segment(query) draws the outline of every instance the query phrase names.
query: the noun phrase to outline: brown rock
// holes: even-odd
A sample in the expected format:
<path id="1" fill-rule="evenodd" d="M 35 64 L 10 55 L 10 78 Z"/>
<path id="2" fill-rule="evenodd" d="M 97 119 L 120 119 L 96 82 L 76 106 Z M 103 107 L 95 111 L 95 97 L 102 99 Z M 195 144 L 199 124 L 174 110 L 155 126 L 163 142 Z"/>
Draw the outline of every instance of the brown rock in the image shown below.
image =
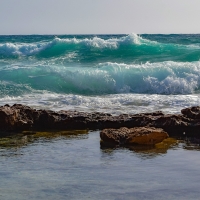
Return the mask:
<path id="1" fill-rule="evenodd" d="M 133 128 L 134 127 L 146 127 L 144 126 L 152 127 L 161 128 L 165 131 L 171 136 L 177 136 L 196 137 L 200 138 L 200 107 L 195 107 L 187 108 L 182 110 L 182 114 L 172 115 L 166 115 L 161 112 L 134 114 L 124 114 L 117 116 L 112 116 L 111 114 L 96 112 L 88 113 L 73 111 L 63 111 L 56 112 L 49 110 L 37 110 L 24 105 L 19 104 L 15 104 L 12 106 L 6 105 L 4 106 L 0 106 L 0 136 L 4 132 L 12 132 L 28 130 L 40 131 L 57 130 L 71 130 L 90 129 L 90 130 L 111 128 L 118 129 L 121 127 Z M 121 143 L 124 143 L 121 136 Z"/>
<path id="2" fill-rule="evenodd" d="M 148 127 L 141 127 L 129 128 L 123 127 L 119 129 L 105 129 L 100 132 L 100 137 L 105 143 L 113 145 L 123 145 L 138 144 L 149 145 L 153 145 L 157 143 L 161 142 L 168 137 L 169 137 L 167 133 L 161 129 L 160 128 Z"/>

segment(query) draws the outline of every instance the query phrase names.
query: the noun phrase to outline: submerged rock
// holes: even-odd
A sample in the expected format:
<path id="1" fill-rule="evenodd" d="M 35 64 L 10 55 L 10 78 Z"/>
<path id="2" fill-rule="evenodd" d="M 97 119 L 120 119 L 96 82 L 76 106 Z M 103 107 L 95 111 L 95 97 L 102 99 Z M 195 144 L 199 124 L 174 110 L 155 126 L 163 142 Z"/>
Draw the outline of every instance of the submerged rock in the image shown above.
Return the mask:
<path id="1" fill-rule="evenodd" d="M 129 128 L 123 127 L 119 129 L 105 129 L 100 132 L 100 137 L 104 143 L 112 145 L 129 145 L 133 144 L 148 145 L 153 145 L 161 142 L 165 139 L 169 137 L 167 133 L 161 129 L 160 128 L 146 127 L 141 127 Z"/>

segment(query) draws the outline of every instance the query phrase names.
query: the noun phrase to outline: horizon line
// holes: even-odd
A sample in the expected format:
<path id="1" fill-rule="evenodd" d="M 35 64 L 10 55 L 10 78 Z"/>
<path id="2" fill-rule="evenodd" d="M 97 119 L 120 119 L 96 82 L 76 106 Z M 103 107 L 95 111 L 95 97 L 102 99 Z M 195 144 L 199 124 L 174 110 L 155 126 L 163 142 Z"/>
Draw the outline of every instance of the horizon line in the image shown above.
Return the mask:
<path id="1" fill-rule="evenodd" d="M 132 33 L 83 33 L 85 34 L 77 33 L 72 33 L 74 34 L 70 33 L 71 34 L 67 33 L 61 33 L 57 34 L 59 33 L 42 34 L 38 33 L 28 34 L 0 34 L 0 36 L 35 36 L 33 35 L 38 36 L 42 36 L 47 35 L 51 36 L 62 35 L 70 35 L 68 36 L 73 35 L 129 35 L 133 33 L 138 35 L 199 35 L 200 33 L 136 33 L 132 32 Z"/>

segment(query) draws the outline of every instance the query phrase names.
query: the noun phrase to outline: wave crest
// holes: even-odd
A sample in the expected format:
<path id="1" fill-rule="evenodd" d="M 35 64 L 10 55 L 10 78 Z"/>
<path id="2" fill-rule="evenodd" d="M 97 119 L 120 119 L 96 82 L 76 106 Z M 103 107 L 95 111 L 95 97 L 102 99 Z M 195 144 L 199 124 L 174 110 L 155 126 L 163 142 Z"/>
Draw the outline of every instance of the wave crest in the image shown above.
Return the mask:
<path id="1" fill-rule="evenodd" d="M 44 41 L 43 41 L 36 43 L 4 43 L 0 44 L 0 55 L 6 55 L 4 56 L 15 55 L 21 55 L 28 56 L 37 54 L 46 50 L 49 50 L 53 48 L 53 49 L 58 50 L 58 48 L 62 48 L 63 50 L 67 50 L 70 48 L 72 50 L 83 47 L 83 46 L 91 48 L 103 49 L 105 48 L 112 49 L 116 49 L 121 45 L 130 45 L 134 44 L 136 45 L 149 41 L 144 39 L 136 34 L 135 35 L 134 33 L 129 35 L 118 38 L 103 39 L 99 37 L 96 36 L 92 38 L 76 39 L 78 38 L 70 38 L 62 39 L 58 37 L 56 37 L 52 40 L 48 42 Z"/>
<path id="2" fill-rule="evenodd" d="M 13 43 L 0 43 L 0 59 L 5 58 L 17 58 L 29 59 L 29 56 L 37 60 L 53 58 L 58 60 L 56 61 L 63 63 L 63 58 L 67 62 L 71 62 L 71 59 L 66 59 L 70 55 L 77 55 L 73 57 L 73 62 L 78 62 L 91 63 L 91 61 L 107 62 L 111 62 L 142 63 L 149 61 L 152 62 L 160 62 L 169 60 L 182 62 L 189 61 L 195 61 L 199 60 L 199 56 L 200 46 L 197 44 L 184 45 L 169 43 L 162 43 L 146 39 L 136 34 L 133 33 L 125 36 L 97 36 L 93 37 L 89 36 L 73 38 L 59 37 L 52 38 L 47 40 L 43 39 L 35 43 L 21 43 L 17 42 Z"/>

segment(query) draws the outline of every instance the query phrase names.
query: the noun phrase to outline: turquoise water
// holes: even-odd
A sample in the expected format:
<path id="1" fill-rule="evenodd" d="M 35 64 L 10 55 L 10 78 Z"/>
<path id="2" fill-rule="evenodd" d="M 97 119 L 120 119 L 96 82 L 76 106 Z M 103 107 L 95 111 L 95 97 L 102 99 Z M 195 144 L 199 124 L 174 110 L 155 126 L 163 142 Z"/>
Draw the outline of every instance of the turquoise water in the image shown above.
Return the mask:
<path id="1" fill-rule="evenodd" d="M 179 113 L 181 108 L 189 106 L 199 105 L 200 71 L 200 35 L 138 35 L 133 33 L 128 35 L 39 35 L 17 36 L 0 36 L 0 104 L 11 103 L 24 103 L 33 107 L 51 109 L 55 110 L 66 109 L 78 110 L 90 112 L 94 110 L 118 114 L 123 112 L 128 113 L 148 112 L 159 109 L 168 113 Z"/>
<path id="2" fill-rule="evenodd" d="M 200 155 L 199 146 L 190 145 L 185 142 L 177 141 L 150 149 L 140 149 L 136 148 L 130 149 L 121 148 L 113 149 L 109 149 L 101 148 L 100 144 L 99 131 L 92 132 L 82 131 L 84 132 L 38 133 L 35 135 L 19 135 L 0 139 L 0 174 L 1 178 L 0 187 L 0 198 L 5 200 L 46 199 L 50 200 L 57 199 L 108 199 L 112 200 L 133 199 L 171 200 L 172 199 L 199 199 L 199 189 L 200 185 L 199 180 L 200 173 L 199 168 L 200 162 L 199 157 Z"/>

